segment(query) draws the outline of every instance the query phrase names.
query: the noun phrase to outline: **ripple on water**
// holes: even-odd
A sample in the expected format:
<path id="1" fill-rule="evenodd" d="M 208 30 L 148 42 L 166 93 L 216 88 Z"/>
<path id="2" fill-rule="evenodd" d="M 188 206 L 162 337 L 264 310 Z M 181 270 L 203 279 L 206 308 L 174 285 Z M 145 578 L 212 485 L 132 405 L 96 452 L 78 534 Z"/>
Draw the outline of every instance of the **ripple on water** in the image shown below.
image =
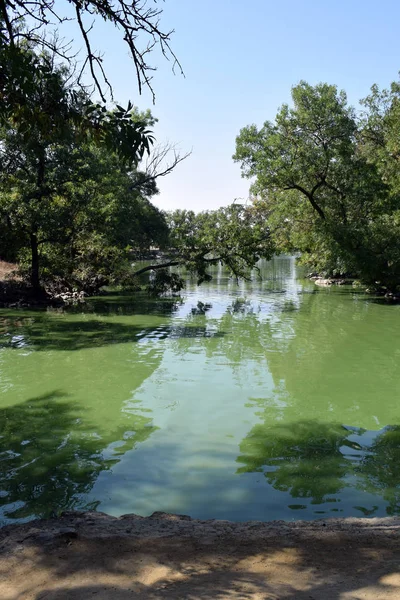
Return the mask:
<path id="1" fill-rule="evenodd" d="M 104 298 L 94 313 L 57 315 L 19 311 L 17 317 L 0 311 L 0 510 L 4 521 L 50 515 L 51 511 L 94 508 L 117 515 L 129 512 L 149 514 L 155 510 L 186 513 L 198 518 L 259 519 L 312 519 L 322 516 L 380 516 L 400 513 L 400 419 L 398 401 L 400 390 L 400 324 L 398 307 L 379 305 L 361 294 L 344 289 L 317 289 L 314 283 L 297 278 L 294 261 L 283 257 L 263 266 L 264 281 L 231 282 L 224 271 L 216 269 L 213 281 L 199 288 L 189 281 L 183 302 L 128 299 Z"/>

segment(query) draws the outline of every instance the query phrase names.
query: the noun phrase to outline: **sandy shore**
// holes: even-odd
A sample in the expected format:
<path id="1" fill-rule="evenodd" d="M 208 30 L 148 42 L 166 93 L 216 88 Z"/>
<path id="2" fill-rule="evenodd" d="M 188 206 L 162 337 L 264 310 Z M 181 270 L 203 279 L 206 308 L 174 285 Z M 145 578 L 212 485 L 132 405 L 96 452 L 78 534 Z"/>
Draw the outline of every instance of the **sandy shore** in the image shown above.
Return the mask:
<path id="1" fill-rule="evenodd" d="M 61 518 L 7 527 L 0 530 L 0 599 L 5 600 L 80 600 L 88 598 L 120 600 L 143 599 L 217 599 L 368 600 L 400 600 L 400 519 L 332 519 L 310 522 L 233 523 L 225 521 L 199 521 L 184 517 L 157 513 L 147 518 L 131 515 L 115 518 L 99 513 L 66 513 Z"/>

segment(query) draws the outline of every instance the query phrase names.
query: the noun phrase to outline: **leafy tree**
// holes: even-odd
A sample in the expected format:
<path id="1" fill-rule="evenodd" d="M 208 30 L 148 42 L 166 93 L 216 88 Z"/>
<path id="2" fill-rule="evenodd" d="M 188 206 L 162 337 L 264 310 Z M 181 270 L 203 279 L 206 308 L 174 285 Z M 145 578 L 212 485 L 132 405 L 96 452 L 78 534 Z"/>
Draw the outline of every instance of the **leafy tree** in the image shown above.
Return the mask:
<path id="1" fill-rule="evenodd" d="M 126 170 L 118 157 L 103 149 L 90 145 L 86 149 L 76 148 L 73 167 L 73 181 L 69 182 L 64 194 L 66 205 L 66 211 L 60 223 L 60 235 L 57 241 L 53 239 L 42 246 L 42 276 L 52 283 L 57 279 L 66 287 L 74 287 L 91 292 L 96 291 L 101 285 L 127 282 L 131 281 L 131 255 L 132 249 L 139 253 L 148 251 L 151 246 L 163 245 L 168 237 L 168 227 L 163 213 L 152 204 L 149 199 L 155 192 L 155 184 L 140 186 L 144 174 L 134 169 Z"/>
<path id="2" fill-rule="evenodd" d="M 193 211 L 183 210 L 177 210 L 166 215 L 169 231 L 169 238 L 167 250 L 168 259 L 149 265 L 138 270 L 133 274 L 137 276 L 149 271 L 164 270 L 162 277 L 162 285 L 165 286 L 167 276 L 165 269 L 174 266 L 183 266 L 196 275 L 199 284 L 212 278 L 208 267 L 220 263 L 226 266 L 231 274 L 237 278 L 246 277 L 250 269 L 254 267 L 260 258 L 271 258 L 273 250 L 269 229 L 262 214 L 251 205 L 232 204 L 214 211 L 205 211 L 197 214 Z M 173 283 L 175 287 L 179 285 L 174 275 Z"/>
<path id="3" fill-rule="evenodd" d="M 91 1 L 83 3 L 77 1 L 60 3 L 46 0 L 30 2 L 5 0 L 0 7 L 0 127 L 4 128 L 1 135 L 2 153 L 1 160 L 3 194 L 8 194 L 7 187 L 13 183 L 6 179 L 14 167 L 5 161 L 11 130 L 21 147 L 29 148 L 31 157 L 36 150 L 37 167 L 36 190 L 31 190 L 42 210 L 45 193 L 40 182 L 39 167 L 43 172 L 43 162 L 54 143 L 64 143 L 66 137 L 87 138 L 104 145 L 131 164 L 136 165 L 150 149 L 153 139 L 148 129 L 149 121 L 139 119 L 130 102 L 126 108 L 119 106 L 110 111 L 105 105 L 93 103 L 80 81 L 88 71 L 101 99 L 105 103 L 107 89 L 112 94 L 112 87 L 102 64 L 102 55 L 93 48 L 91 38 L 94 23 L 102 20 L 123 32 L 122 38 L 127 45 L 136 71 L 139 93 L 145 85 L 154 93 L 151 81 L 154 68 L 148 61 L 151 50 L 158 46 L 165 58 L 173 60 L 173 66 L 181 66 L 170 46 L 171 31 L 164 31 L 160 26 L 161 9 L 144 1 L 127 3 L 123 0 L 116 3 Z M 2 210 L 0 216 L 0 255 L 14 260 L 27 235 L 30 235 L 32 259 L 31 277 L 34 288 L 39 292 L 39 246 L 34 218 L 30 218 L 31 232 L 24 224 L 24 233 L 18 232 L 7 211 Z M 61 27 L 65 21 L 73 21 L 82 37 L 85 51 L 79 71 L 69 43 L 62 44 L 56 27 Z M 25 219 L 33 204 L 26 196 L 20 207 Z M 67 65 L 67 69 L 55 66 L 60 62 Z M 38 49 L 48 52 L 45 56 Z"/>
<path id="4" fill-rule="evenodd" d="M 14 118 L 14 112 L 21 109 L 17 102 L 0 130 L 0 213 L 19 250 L 22 263 L 27 265 L 31 283 L 36 294 L 41 293 L 42 283 L 56 280 L 69 287 L 79 287 L 92 292 L 105 283 L 132 282 L 132 271 L 129 264 L 130 250 L 139 252 L 154 246 L 166 249 L 170 257 L 167 261 L 144 267 L 133 275 L 139 275 L 147 271 L 164 271 L 153 277 L 152 290 L 165 290 L 167 285 L 177 290 L 182 286 L 178 277 L 164 270 L 170 266 L 183 265 L 197 275 L 199 283 L 210 278 L 207 267 L 222 261 L 236 277 L 245 276 L 261 257 L 270 257 L 272 252 L 269 230 L 261 213 L 253 206 L 236 205 L 196 215 L 189 211 L 179 211 L 166 216 L 151 204 L 150 199 L 157 192 L 156 177 L 167 175 L 183 158 L 173 149 L 173 158 L 168 163 L 167 156 L 170 149 L 164 146 L 151 153 L 143 171 L 138 165 L 150 146 L 149 129 L 155 122 L 150 113 L 140 113 L 131 107 L 127 114 L 120 106 L 111 112 L 98 105 L 91 105 L 88 94 L 68 84 L 69 70 L 56 65 L 47 55 L 38 57 L 28 49 L 27 56 L 41 65 L 41 70 L 36 70 L 32 93 L 23 108 L 24 118 Z M 28 131 L 26 124 L 29 119 L 31 125 Z"/>
<path id="5" fill-rule="evenodd" d="M 31 192 L 34 187 L 36 173 L 34 159 L 30 162 L 24 160 L 19 171 L 3 175 L 3 184 L 0 188 L 0 209 L 9 224 L 9 236 L 14 235 L 19 244 L 19 257 L 30 276 L 32 286 L 37 290 L 41 283 L 58 280 L 65 286 L 82 288 L 92 292 L 101 285 L 115 281 L 130 269 L 128 262 L 131 247 L 143 251 L 154 245 L 160 245 L 167 239 L 168 229 L 164 215 L 148 200 L 149 186 L 143 190 L 136 180 L 142 178 L 142 174 L 135 169 L 127 170 L 116 155 L 90 144 L 78 145 L 72 142 L 52 146 L 47 162 L 43 185 L 47 186 L 47 193 L 38 199 Z M 32 252 L 32 236 L 36 244 L 37 254 Z M 10 145 L 6 145 L 7 157 L 11 159 Z"/>
<path id="6" fill-rule="evenodd" d="M 264 192 L 297 192 L 298 202 L 306 202 L 321 220 L 325 221 L 332 210 L 335 214 L 342 210 L 341 200 L 353 183 L 352 171 L 349 164 L 354 158 L 354 147 L 356 124 L 353 112 L 347 105 L 346 97 L 342 91 L 339 95 L 335 87 L 321 84 L 314 88 L 307 83 L 303 82 L 292 89 L 293 108 L 283 105 L 277 115 L 275 123 L 266 122 L 259 132 L 254 125 L 243 129 L 237 139 L 236 152 L 234 159 L 241 162 L 243 174 L 247 177 L 258 177 L 252 190 Z"/>
<path id="7" fill-rule="evenodd" d="M 368 233 L 368 243 L 364 246 L 370 248 L 369 256 L 364 258 L 364 263 L 368 259 L 369 269 L 373 269 L 374 278 L 369 278 L 381 281 L 386 284 L 388 288 L 393 289 L 399 285 L 400 279 L 400 246 L 398 241 L 400 237 L 400 94 L 400 82 L 392 82 L 390 90 L 380 90 L 376 85 L 372 86 L 370 95 L 360 102 L 365 107 L 360 121 L 359 144 L 361 154 L 369 163 L 375 167 L 386 187 L 385 209 L 382 215 L 372 221 Z M 365 267 L 362 272 L 369 270 Z"/>
<path id="8" fill-rule="evenodd" d="M 393 219 L 398 206 L 398 196 L 392 194 L 375 161 L 369 160 L 360 143 L 360 125 L 352 108 L 348 106 L 344 92 L 338 92 L 335 86 L 320 84 L 314 87 L 302 82 L 292 89 L 293 108 L 283 104 L 273 123 L 267 121 L 259 131 L 255 125 L 242 129 L 237 139 L 234 160 L 241 163 L 243 176 L 254 179 L 251 189 L 257 199 L 256 204 L 266 215 L 278 250 L 301 250 L 304 261 L 326 274 L 353 273 L 370 282 L 380 281 L 392 287 L 400 276 L 398 251 L 392 252 L 394 237 L 397 233 L 397 218 Z"/>
<path id="9" fill-rule="evenodd" d="M 26 97 L 23 107 L 24 117 L 19 119 L 20 104 L 15 104 L 0 130 L 0 211 L 2 226 L 13 243 L 13 251 L 19 250 L 26 254 L 29 247 L 30 281 L 36 295 L 41 292 L 41 258 L 49 273 L 61 273 L 71 281 L 72 272 L 81 270 L 81 283 L 88 281 L 87 270 L 108 277 L 128 245 L 146 247 L 165 238 L 166 226 L 164 217 L 147 199 L 157 191 L 155 181 L 158 173 L 142 174 L 136 166 L 150 146 L 152 140 L 148 128 L 155 122 L 150 113 L 140 113 L 130 105 L 128 113 L 119 107 L 111 111 L 91 103 L 88 95 L 69 85 L 67 68 L 56 66 L 49 55 L 38 57 L 28 49 L 26 53 L 28 60 L 39 61 L 42 70 L 33 71 L 35 78 L 31 95 Z"/>
<path id="10" fill-rule="evenodd" d="M 362 153 L 369 161 L 375 165 L 383 180 L 387 183 L 392 194 L 399 194 L 400 188 L 400 81 L 392 83 L 390 89 L 380 90 L 376 84 L 372 86 L 370 95 L 360 101 L 364 109 L 361 120 L 360 144 Z"/>

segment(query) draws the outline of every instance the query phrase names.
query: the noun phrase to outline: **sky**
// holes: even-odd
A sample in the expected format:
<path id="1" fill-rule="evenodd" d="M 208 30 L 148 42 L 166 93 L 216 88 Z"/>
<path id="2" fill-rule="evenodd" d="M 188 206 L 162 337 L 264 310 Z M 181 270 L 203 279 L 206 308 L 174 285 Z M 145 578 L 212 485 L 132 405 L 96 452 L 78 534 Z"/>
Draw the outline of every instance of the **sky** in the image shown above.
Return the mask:
<path id="1" fill-rule="evenodd" d="M 172 65 L 155 53 L 150 59 L 157 67 L 152 83 L 157 97 L 154 107 L 149 93 L 138 94 L 133 65 L 120 35 L 108 24 L 97 23 L 92 32 L 93 46 L 104 51 L 104 66 L 113 84 L 115 100 L 124 105 L 130 99 L 141 109 L 151 108 L 152 112 L 159 120 L 155 128 L 157 141 L 176 143 L 182 153 L 193 153 L 167 177 L 159 180 L 160 194 L 152 200 L 163 210 L 179 208 L 198 210 L 214 209 L 248 197 L 249 181 L 241 178 L 240 166 L 231 160 L 235 149 L 235 138 L 242 127 L 255 122 L 259 127 L 267 120 L 273 120 L 280 105 L 290 101 L 290 88 L 302 79 L 314 84 L 325 81 L 346 90 L 350 104 L 357 105 L 360 98 L 365 97 L 373 83 L 385 88 L 398 78 L 400 67 L 400 0 L 280 0 L 166 0 L 157 4 L 164 9 L 160 24 L 164 30 L 174 29 L 170 44 L 182 65 L 185 75 L 173 74 Z M 75 30 L 75 44 L 81 43 Z"/>

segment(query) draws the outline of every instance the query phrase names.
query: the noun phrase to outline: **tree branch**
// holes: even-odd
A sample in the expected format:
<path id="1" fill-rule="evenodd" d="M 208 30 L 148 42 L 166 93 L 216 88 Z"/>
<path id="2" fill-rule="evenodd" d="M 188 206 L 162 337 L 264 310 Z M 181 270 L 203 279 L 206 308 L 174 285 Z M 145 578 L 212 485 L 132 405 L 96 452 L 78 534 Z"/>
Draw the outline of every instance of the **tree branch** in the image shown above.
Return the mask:
<path id="1" fill-rule="evenodd" d="M 180 163 L 186 159 L 191 155 L 191 151 L 181 156 L 176 150 L 174 146 L 172 146 L 168 143 L 155 147 L 147 161 L 146 160 L 145 170 L 141 177 L 138 178 L 138 181 L 133 183 L 130 189 L 138 189 L 154 181 L 160 177 L 164 177 L 170 174 L 176 167 Z M 171 151 L 173 152 L 173 159 L 165 164 L 161 165 Z"/>
<path id="2" fill-rule="evenodd" d="M 10 45 L 14 47 L 14 34 L 7 10 L 5 0 L 0 0 L 1 13 L 2 13 L 6 26 L 9 36 Z"/>
<path id="3" fill-rule="evenodd" d="M 298 184 L 294 184 L 294 183 L 283 189 L 289 190 L 291 189 L 295 189 L 299 191 L 305 195 L 314 209 L 318 214 L 322 220 L 326 220 L 325 214 L 321 207 L 318 204 L 314 199 L 312 193 L 309 192 L 304 188 Z M 318 187 L 321 186 L 319 182 Z"/>
<path id="4" fill-rule="evenodd" d="M 168 262 L 164 263 L 158 263 L 144 267 L 134 272 L 133 271 L 132 277 L 136 277 L 142 274 L 152 270 L 157 270 L 170 267 L 173 266 L 178 266 L 183 264 L 183 259 L 179 260 L 172 260 Z"/>
<path id="5" fill-rule="evenodd" d="M 3 23 L 1 33 L 5 43 L 13 47 L 16 39 L 25 38 L 40 45 L 45 39 L 49 27 L 69 21 L 76 21 L 84 42 L 86 56 L 83 61 L 89 71 L 102 100 L 105 102 L 104 83 L 112 96 L 112 87 L 103 68 L 101 55 L 93 50 L 90 32 L 84 25 L 84 16 L 89 15 L 113 25 L 121 34 L 122 39 L 128 47 L 135 69 L 139 94 L 145 85 L 150 91 L 155 102 L 155 95 L 151 82 L 152 78 L 151 73 L 157 69 L 149 63 L 147 55 L 158 45 L 164 58 L 173 61 L 172 70 L 178 67 L 182 75 L 184 74 L 181 64 L 170 46 L 170 40 L 173 30 L 163 31 L 159 24 L 162 11 L 158 6 L 153 7 L 149 0 L 69 0 L 77 17 L 72 19 L 63 13 L 62 4 L 55 0 L 0 0 L 0 16 Z M 138 47 L 138 40 L 147 35 L 147 44 L 143 47 Z M 72 62 L 73 57 L 68 57 L 67 61 Z M 95 73 L 99 69 L 101 76 Z M 23 22 L 24 28 L 20 29 Z"/>
<path id="6" fill-rule="evenodd" d="M 96 60 L 92 52 L 90 42 L 88 38 L 87 33 L 82 21 L 81 14 L 81 9 L 79 4 L 76 4 L 75 8 L 77 17 L 78 24 L 84 40 L 87 52 L 87 60 L 93 80 L 103 102 L 106 102 L 106 99 L 102 91 L 102 89 L 96 75 L 94 67 L 94 61 Z"/>

